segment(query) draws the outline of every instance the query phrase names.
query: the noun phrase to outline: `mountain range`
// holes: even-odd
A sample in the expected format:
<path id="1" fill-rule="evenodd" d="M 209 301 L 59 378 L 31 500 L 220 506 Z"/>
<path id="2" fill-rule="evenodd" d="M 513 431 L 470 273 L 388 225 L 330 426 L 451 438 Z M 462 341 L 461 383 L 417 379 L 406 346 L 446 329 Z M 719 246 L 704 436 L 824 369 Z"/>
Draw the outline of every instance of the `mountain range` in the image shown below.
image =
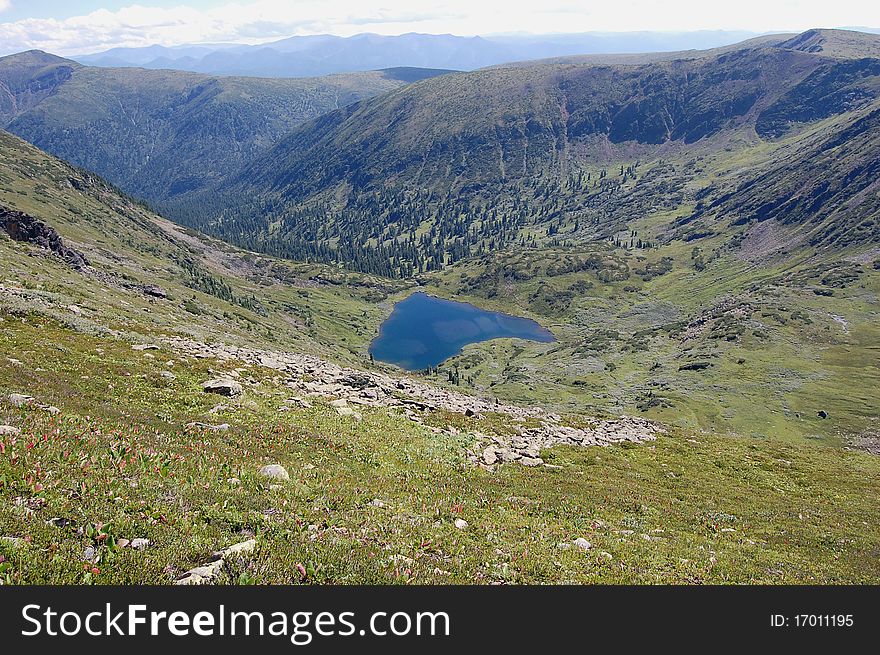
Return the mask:
<path id="1" fill-rule="evenodd" d="M 405 66 L 443 69 L 472 70 L 492 65 L 518 61 L 579 54 L 674 51 L 709 48 L 737 42 L 756 35 L 739 31 L 699 31 L 676 33 L 653 32 L 535 35 L 521 34 L 465 37 L 448 34 L 427 34 L 411 33 L 393 36 L 365 33 L 347 37 L 328 35 L 297 36 L 257 45 L 231 44 L 206 44 L 169 47 L 117 48 L 103 52 L 74 56 L 74 60 L 87 65 L 117 67 L 132 66 L 156 69 L 175 69 L 218 75 L 239 75 L 269 77 L 304 77 Z"/>
<path id="2" fill-rule="evenodd" d="M 459 73 L 432 69 L 402 68 L 301 79 L 215 77 L 178 71 L 91 67 L 34 51 L 0 59 L 0 114 L 4 128 L 61 157 L 104 176 L 125 191 L 150 202 L 175 220 L 249 248 L 289 258 L 342 263 L 359 270 L 396 277 L 433 269 L 513 242 L 584 241 L 610 238 L 629 221 L 659 207 L 684 214 L 643 239 L 653 241 L 747 230 L 751 224 L 772 218 L 798 230 L 797 242 L 861 244 L 875 242 L 876 101 L 880 87 L 880 35 L 815 29 L 800 35 L 764 36 L 710 50 L 642 55 L 595 55 L 524 62 Z M 708 162 L 719 170 L 710 178 L 704 172 Z"/>
<path id="3" fill-rule="evenodd" d="M 685 583 L 876 583 L 880 576 L 878 345 L 880 341 L 880 36 L 847 31 L 811 30 L 799 35 L 766 35 L 711 50 L 550 58 L 459 72 L 409 67 L 302 79 L 227 77 L 169 70 L 93 67 L 35 51 L 0 59 L 0 549 L 2 584 Z M 416 291 L 535 321 L 555 340 L 494 339 L 469 344 L 458 354 L 424 371 L 406 372 L 371 358 L 370 346 L 397 305 Z M 472 328 L 451 320 L 432 326 L 438 336 Z"/>
<path id="4" fill-rule="evenodd" d="M 626 221 L 662 207 L 687 213 L 662 238 L 678 233 L 693 239 L 696 225 L 706 235 L 774 217 L 802 227 L 805 238 L 816 244 L 836 240 L 854 245 L 878 241 L 874 217 L 877 134 L 873 129 L 880 81 L 880 36 L 815 31 L 795 37 L 760 38 L 737 47 L 641 62 L 595 62 L 582 58 L 497 67 L 433 78 L 342 108 L 300 125 L 273 147 L 212 190 L 213 200 L 195 196 L 168 210 L 181 221 L 254 248 L 296 258 L 319 258 L 390 275 L 434 268 L 523 238 L 552 240 L 562 233 L 573 242 L 612 236 Z M 723 169 L 707 177 L 703 161 Z"/>

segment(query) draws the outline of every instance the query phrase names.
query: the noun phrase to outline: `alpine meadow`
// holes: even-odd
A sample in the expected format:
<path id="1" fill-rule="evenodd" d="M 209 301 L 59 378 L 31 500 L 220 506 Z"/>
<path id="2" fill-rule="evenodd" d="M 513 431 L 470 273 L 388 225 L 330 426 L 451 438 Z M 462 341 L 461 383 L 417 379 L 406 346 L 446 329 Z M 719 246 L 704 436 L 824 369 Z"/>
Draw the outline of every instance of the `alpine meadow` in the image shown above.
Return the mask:
<path id="1" fill-rule="evenodd" d="M 661 52 L 614 51 L 610 40 L 514 36 L 483 39 L 433 35 L 305 38 L 246 45 L 128 48 L 61 57 L 31 48 L 0 57 L 0 583 L 13 585 L 486 584 L 878 584 L 880 575 L 880 34 L 858 29 L 812 29 L 798 33 L 757 33 L 706 49 L 679 38 Z"/>

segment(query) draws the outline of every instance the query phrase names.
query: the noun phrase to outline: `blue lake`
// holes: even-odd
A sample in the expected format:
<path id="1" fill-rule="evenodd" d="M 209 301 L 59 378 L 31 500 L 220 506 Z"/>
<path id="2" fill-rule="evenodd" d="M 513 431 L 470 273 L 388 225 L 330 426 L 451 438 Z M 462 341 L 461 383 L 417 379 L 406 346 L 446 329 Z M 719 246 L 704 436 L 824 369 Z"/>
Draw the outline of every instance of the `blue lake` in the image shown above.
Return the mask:
<path id="1" fill-rule="evenodd" d="M 369 352 L 377 360 L 397 365 L 408 370 L 422 370 L 434 366 L 459 353 L 465 345 L 500 338 L 515 338 L 543 342 L 555 341 L 551 332 L 530 319 L 483 310 L 471 304 L 440 299 L 418 291 L 396 304 L 390 317 L 381 325 L 379 335 L 370 346 Z"/>

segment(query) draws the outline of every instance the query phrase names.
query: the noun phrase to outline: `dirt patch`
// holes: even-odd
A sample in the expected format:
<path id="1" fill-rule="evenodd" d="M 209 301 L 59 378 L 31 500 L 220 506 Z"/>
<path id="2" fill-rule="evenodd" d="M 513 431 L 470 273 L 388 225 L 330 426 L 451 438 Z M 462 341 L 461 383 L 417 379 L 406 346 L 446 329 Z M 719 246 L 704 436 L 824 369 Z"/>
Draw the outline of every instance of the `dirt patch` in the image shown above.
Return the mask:
<path id="1" fill-rule="evenodd" d="M 767 220 L 756 224 L 748 230 L 737 254 L 740 259 L 750 262 L 762 261 L 778 254 L 784 254 L 792 248 L 802 242 L 804 237 L 789 230 L 774 220 Z"/>
<path id="2" fill-rule="evenodd" d="M 880 456 L 880 431 L 869 430 L 853 438 L 849 442 L 849 447 L 853 449 L 861 450 L 872 454 Z"/>

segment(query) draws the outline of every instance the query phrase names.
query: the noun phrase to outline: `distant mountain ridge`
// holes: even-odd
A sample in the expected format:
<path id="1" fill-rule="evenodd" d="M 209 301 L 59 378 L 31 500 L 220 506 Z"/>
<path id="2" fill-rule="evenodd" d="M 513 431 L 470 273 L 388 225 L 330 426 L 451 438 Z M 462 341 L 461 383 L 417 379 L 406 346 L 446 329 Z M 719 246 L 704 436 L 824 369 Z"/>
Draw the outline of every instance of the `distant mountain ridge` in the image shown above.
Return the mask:
<path id="1" fill-rule="evenodd" d="M 76 62 L 35 50 L 7 57 L 0 58 L 0 125 L 4 125 L 18 115 L 34 107 L 52 94 L 64 83 L 69 80 L 74 72 L 82 66 Z"/>
<path id="2" fill-rule="evenodd" d="M 487 36 L 466 37 L 447 34 L 423 34 L 413 33 L 391 36 L 365 33 L 347 37 L 329 35 L 297 36 L 259 45 L 198 45 L 171 47 L 117 48 L 105 52 L 72 57 L 83 64 L 114 67 L 137 66 L 155 69 L 175 69 L 218 75 L 237 75 L 283 77 L 302 77 L 407 66 L 411 67 L 468 70 L 517 61 L 595 53 L 651 52 L 709 48 L 741 41 L 755 34 L 741 31 L 703 31 L 676 33 L 654 32 Z"/>

